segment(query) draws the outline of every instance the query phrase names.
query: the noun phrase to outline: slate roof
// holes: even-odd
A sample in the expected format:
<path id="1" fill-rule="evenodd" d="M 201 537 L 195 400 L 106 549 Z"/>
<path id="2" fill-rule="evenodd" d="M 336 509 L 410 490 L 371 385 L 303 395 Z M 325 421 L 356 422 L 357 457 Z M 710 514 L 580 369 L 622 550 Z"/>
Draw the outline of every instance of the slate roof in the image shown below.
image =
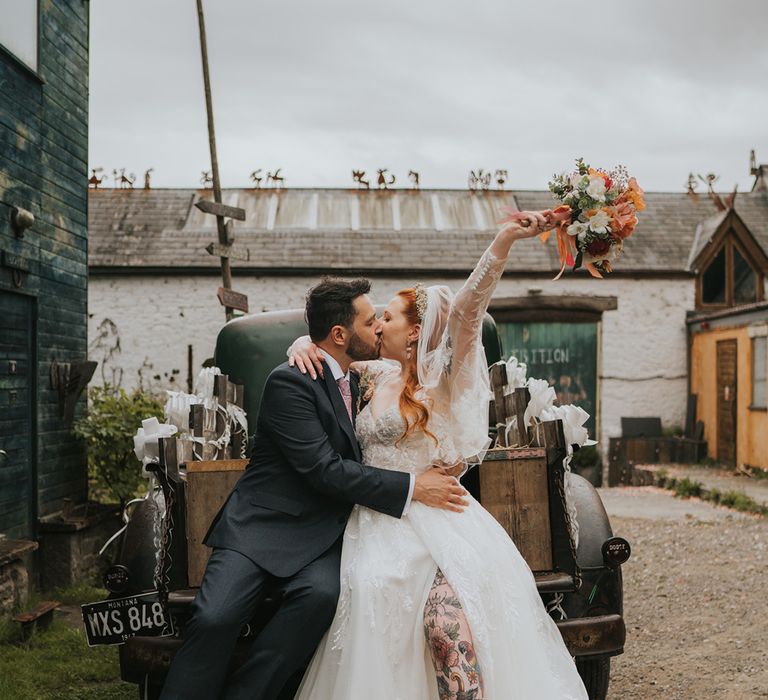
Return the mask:
<path id="1" fill-rule="evenodd" d="M 223 191 L 223 202 L 247 210 L 246 222 L 235 222 L 235 247 L 249 249 L 250 261 L 232 260 L 233 268 L 276 272 L 342 270 L 391 271 L 408 270 L 469 271 L 492 238 L 501 206 L 540 210 L 555 204 L 549 191 L 519 191 L 472 193 L 466 190 L 368 191 L 337 189 L 288 189 L 281 192 L 272 190 L 232 189 Z M 92 271 L 138 272 L 145 269 L 217 269 L 220 259 L 207 254 L 204 247 L 217 239 L 215 217 L 202 213 L 192 205 L 199 198 L 213 199 L 210 190 L 174 189 L 130 190 L 97 189 L 89 192 L 89 265 Z M 718 213 L 705 194 L 695 200 L 683 193 L 648 193 L 638 228 L 625 245 L 625 255 L 616 267 L 621 274 L 686 274 L 691 254 L 703 244 L 700 225 Z M 506 271 L 513 273 L 550 273 L 558 269 L 555 245 L 535 242 L 516 246 Z M 738 194 L 735 208 L 760 244 L 768 253 L 768 192 Z"/>

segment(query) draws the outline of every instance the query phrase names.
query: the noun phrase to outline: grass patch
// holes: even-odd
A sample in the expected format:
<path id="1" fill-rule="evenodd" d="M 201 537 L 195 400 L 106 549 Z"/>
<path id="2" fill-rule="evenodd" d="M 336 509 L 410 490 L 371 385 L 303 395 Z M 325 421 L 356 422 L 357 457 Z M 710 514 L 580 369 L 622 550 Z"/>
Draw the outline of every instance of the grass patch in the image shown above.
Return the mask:
<path id="1" fill-rule="evenodd" d="M 697 497 L 701 497 L 703 490 L 703 484 L 700 482 L 692 480 L 685 476 L 684 478 L 677 480 L 673 488 L 676 496 L 683 498 Z"/>
<path id="2" fill-rule="evenodd" d="M 134 700 L 137 695 L 136 686 L 120 681 L 117 647 L 88 648 L 83 631 L 56 619 L 46 631 L 33 633 L 27 641 L 21 641 L 20 626 L 10 616 L 0 616 L 0 697 L 4 700 Z M 88 585 L 80 585 L 57 591 L 50 597 L 72 606 L 105 598 L 106 592 Z M 32 607 L 36 601 L 30 601 L 26 608 Z"/>
<path id="3" fill-rule="evenodd" d="M 710 489 L 705 489 L 702 483 L 685 477 L 679 479 L 668 474 L 667 470 L 661 469 L 656 472 L 655 485 L 674 491 L 675 496 L 683 498 L 697 497 L 715 504 L 725 506 L 743 512 L 768 516 L 768 505 L 763 505 L 743 492 L 734 490 L 722 491 L 716 488 Z"/>
<path id="4" fill-rule="evenodd" d="M 768 515 L 768 507 L 759 503 L 749 496 L 742 492 L 732 490 L 719 494 L 719 504 L 744 512 L 758 513 L 765 516 Z"/>

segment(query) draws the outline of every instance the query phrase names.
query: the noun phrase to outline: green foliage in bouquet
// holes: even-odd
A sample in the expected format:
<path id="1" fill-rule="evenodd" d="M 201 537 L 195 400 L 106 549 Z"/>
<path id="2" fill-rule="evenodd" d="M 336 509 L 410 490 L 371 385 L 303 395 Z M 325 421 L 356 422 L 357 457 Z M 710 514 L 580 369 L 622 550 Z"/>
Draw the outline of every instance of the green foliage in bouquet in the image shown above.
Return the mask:
<path id="1" fill-rule="evenodd" d="M 88 395 L 89 399 L 87 413 L 73 425 L 73 433 L 87 442 L 89 476 L 96 491 L 106 492 L 111 499 L 119 502 L 121 507 L 136 494 L 142 479 L 141 466 L 133 451 L 133 437 L 143 420 L 154 416 L 163 421 L 163 403 L 156 397 L 141 390 L 136 390 L 129 394 L 123 389 L 105 385 L 91 388 Z"/>

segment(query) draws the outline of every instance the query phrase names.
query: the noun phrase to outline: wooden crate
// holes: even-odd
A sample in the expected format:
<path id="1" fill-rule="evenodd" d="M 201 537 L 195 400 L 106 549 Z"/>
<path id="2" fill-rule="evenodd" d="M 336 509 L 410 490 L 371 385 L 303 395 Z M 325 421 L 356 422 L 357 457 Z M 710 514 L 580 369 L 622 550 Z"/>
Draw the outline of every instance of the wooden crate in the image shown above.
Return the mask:
<path id="1" fill-rule="evenodd" d="M 482 505 L 491 513 L 507 532 L 530 567 L 534 571 L 551 571 L 553 567 L 552 541 L 547 454 L 545 448 L 497 448 L 487 451 L 479 472 Z"/>
<path id="2" fill-rule="evenodd" d="M 229 460 L 193 461 L 187 463 L 186 508 L 185 518 L 187 542 L 187 570 L 188 586 L 197 588 L 200 584 L 211 550 L 202 541 L 213 519 L 228 497 L 240 477 L 248 462 L 243 459 Z"/>

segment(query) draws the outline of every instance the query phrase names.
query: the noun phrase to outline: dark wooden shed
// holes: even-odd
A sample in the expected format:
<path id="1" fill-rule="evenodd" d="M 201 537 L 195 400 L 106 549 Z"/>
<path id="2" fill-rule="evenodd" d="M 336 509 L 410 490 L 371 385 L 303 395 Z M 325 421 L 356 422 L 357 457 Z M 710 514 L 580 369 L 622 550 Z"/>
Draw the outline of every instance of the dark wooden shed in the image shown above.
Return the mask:
<path id="1" fill-rule="evenodd" d="M 74 396 L 67 396 L 70 382 L 87 353 L 87 198 L 89 2 L 82 0 L 50 2 L 19 0 L 13 6 L 13 17 L 0 17 L 0 536 L 7 551 L 12 541 L 36 541 L 45 518 L 87 499 L 87 469 L 84 448 L 69 432 Z M 82 398 L 76 410 L 82 411 Z"/>

